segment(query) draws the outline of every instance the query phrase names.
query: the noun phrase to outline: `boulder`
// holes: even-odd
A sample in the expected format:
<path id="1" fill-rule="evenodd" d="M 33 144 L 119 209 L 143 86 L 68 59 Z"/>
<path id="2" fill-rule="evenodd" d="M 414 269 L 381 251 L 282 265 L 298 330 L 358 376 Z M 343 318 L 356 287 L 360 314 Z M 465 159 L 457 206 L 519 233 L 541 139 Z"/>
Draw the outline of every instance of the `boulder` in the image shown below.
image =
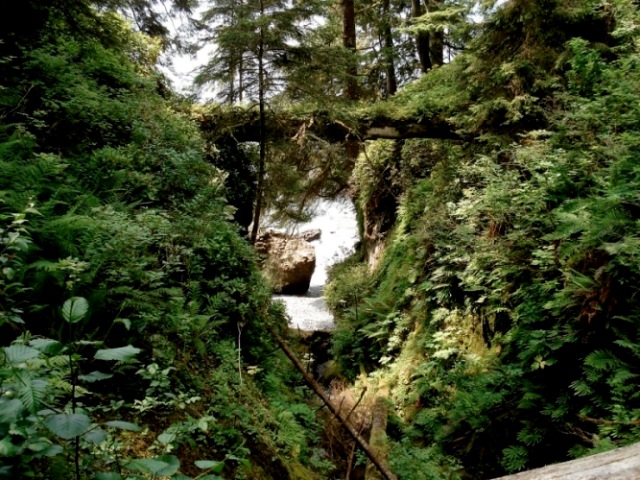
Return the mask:
<path id="1" fill-rule="evenodd" d="M 301 233 L 300 236 L 302 238 L 306 241 L 309 242 L 313 241 L 318 240 L 321 238 L 322 232 L 320 229 L 310 229 L 312 230 L 307 230 Z"/>
<path id="2" fill-rule="evenodd" d="M 268 231 L 260 235 L 257 239 L 255 245 L 257 252 L 265 257 L 263 270 L 275 292 L 286 294 L 303 294 L 308 291 L 316 263 L 315 249 L 311 244 L 302 238 L 288 235 L 283 233 Z"/>

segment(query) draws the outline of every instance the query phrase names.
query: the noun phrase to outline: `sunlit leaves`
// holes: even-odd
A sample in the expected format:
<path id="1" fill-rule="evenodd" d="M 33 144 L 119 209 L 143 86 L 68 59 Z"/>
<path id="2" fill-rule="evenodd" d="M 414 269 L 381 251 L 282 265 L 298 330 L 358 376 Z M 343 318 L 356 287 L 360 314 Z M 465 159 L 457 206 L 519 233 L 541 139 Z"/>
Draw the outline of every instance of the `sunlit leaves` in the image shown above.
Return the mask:
<path id="1" fill-rule="evenodd" d="M 162 455 L 164 456 L 159 456 L 152 459 L 138 459 L 130 461 L 125 467 L 128 469 L 137 472 L 152 474 L 154 476 L 160 477 L 165 476 L 170 476 L 176 473 L 180 467 L 180 462 L 176 456 L 170 455 Z"/>
<path id="2" fill-rule="evenodd" d="M 108 421 L 103 424 L 113 428 L 130 431 L 141 431 L 141 427 L 133 423 L 124 421 L 116 420 Z"/>
<path id="3" fill-rule="evenodd" d="M 40 351 L 34 348 L 19 344 L 15 344 L 8 347 L 3 348 L 5 356 L 7 363 L 12 364 L 19 364 L 38 357 L 40 355 Z"/>
<path id="4" fill-rule="evenodd" d="M 62 310 L 62 315 L 65 320 L 69 323 L 76 323 L 80 321 L 84 318 L 87 313 L 89 309 L 89 305 L 86 299 L 81 297 L 72 297 L 66 301 L 63 305 Z"/>
<path id="5" fill-rule="evenodd" d="M 107 349 L 101 349 L 96 352 L 94 356 L 95 360 L 123 361 L 129 361 L 134 360 L 137 354 L 141 352 L 141 349 L 128 345 L 129 346 Z"/>

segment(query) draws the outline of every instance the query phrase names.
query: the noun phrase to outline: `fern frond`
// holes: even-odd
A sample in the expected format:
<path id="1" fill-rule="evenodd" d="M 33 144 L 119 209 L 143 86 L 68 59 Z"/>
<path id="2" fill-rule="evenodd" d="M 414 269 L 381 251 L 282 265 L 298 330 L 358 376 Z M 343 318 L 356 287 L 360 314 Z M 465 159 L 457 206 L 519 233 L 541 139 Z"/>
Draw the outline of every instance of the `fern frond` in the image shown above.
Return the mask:
<path id="1" fill-rule="evenodd" d="M 606 350 L 597 350 L 589 354 L 585 359 L 585 364 L 597 370 L 612 370 L 615 368 L 620 366 L 622 362 L 610 352 Z"/>

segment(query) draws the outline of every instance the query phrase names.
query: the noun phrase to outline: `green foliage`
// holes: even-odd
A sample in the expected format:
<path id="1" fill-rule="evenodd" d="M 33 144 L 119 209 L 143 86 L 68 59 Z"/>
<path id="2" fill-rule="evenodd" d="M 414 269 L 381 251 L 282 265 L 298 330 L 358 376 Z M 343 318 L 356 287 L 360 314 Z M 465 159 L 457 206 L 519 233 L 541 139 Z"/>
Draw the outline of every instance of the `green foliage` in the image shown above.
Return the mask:
<path id="1" fill-rule="evenodd" d="M 31 242 L 26 224 L 28 223 L 27 214 L 38 214 L 30 203 L 21 214 L 0 215 L 0 221 L 3 222 L 0 227 L 0 289 L 4 298 L 0 310 L 0 328 L 5 324 L 21 325 L 25 323 L 21 317 L 22 312 L 19 302 L 19 297 L 23 285 L 21 281 L 25 265 L 25 256 Z"/>
<path id="2" fill-rule="evenodd" d="M 274 91 L 293 86 L 286 79 L 288 74 L 310 57 L 311 47 L 307 45 L 308 34 L 307 29 L 312 29 L 311 17 L 322 13 L 319 9 L 321 2 L 314 1 L 295 3 L 289 3 L 278 0 L 269 0 L 240 2 L 236 0 L 209 2 L 201 20 L 202 28 L 207 31 L 207 43 L 215 36 L 216 48 L 208 64 L 202 68 L 196 79 L 196 84 L 216 83 L 220 92 L 220 96 L 229 103 L 240 102 L 249 100 L 258 101 L 258 89 L 263 87 L 267 97 L 272 97 Z M 265 74 L 262 80 L 258 78 L 258 61 L 264 62 Z M 260 87 L 258 82 L 265 82 Z M 258 45 L 262 46 L 260 51 Z"/>
<path id="3" fill-rule="evenodd" d="M 389 455 L 390 461 L 390 467 L 395 472 L 401 472 L 403 477 L 418 480 L 454 480 L 460 478 L 458 467 L 452 458 L 448 458 L 440 452 L 435 447 L 420 447 L 413 445 L 407 438 L 406 440 L 395 445 Z"/>
<path id="4" fill-rule="evenodd" d="M 48 468 L 63 461 L 62 455 L 69 455 L 75 465 L 75 478 L 79 478 L 83 470 L 96 468 L 101 469 L 108 467 L 110 462 L 99 449 L 100 445 L 106 446 L 111 440 L 105 429 L 115 428 L 140 429 L 136 425 L 122 421 L 114 420 L 97 423 L 91 418 L 96 409 L 81 402 L 94 394 L 88 386 L 97 381 L 109 379 L 113 376 L 95 371 L 92 375 L 78 375 L 82 358 L 80 352 L 90 345 L 95 346 L 101 342 L 72 341 L 66 344 L 51 339 L 34 337 L 26 333 L 4 349 L 4 360 L 0 369 L 2 399 L 0 406 L 2 413 L 0 433 L 4 447 L 3 457 L 8 458 L 3 475 L 23 476 L 50 475 Z M 70 326 L 73 332 L 88 312 L 88 303 L 83 297 L 73 297 L 66 301 L 62 309 L 62 317 Z M 80 456 L 90 452 L 92 458 Z M 130 362 L 135 359 L 131 356 L 126 359 Z M 125 360 L 114 357 L 108 360 Z M 87 388 L 80 383 L 86 382 Z M 112 416 L 115 411 L 108 411 Z"/>
<path id="5" fill-rule="evenodd" d="M 308 455 L 319 426 L 307 415 L 286 416 L 287 408 L 304 402 L 302 393 L 289 393 L 300 379 L 282 380 L 282 359 L 274 360 L 265 322 L 278 327 L 285 324 L 284 316 L 270 305 L 270 294 L 257 269 L 252 249 L 231 222 L 234 209 L 224 199 L 227 166 L 238 152 L 231 151 L 217 169 L 209 163 L 201 133 L 173 101 L 152 69 L 159 47 L 106 7 L 95 9 L 81 1 L 68 8 L 68 16 L 53 8 L 24 32 L 6 28 L 2 38 L 14 37 L 19 55 L 6 55 L 2 42 L 0 110 L 0 320 L 4 341 L 0 369 L 0 449 L 3 457 L 2 474 L 13 477 L 80 478 L 144 478 L 164 476 L 175 478 L 240 478 L 274 458 L 296 457 L 283 467 L 307 472 L 311 465 L 326 470 L 331 468 L 323 455 Z M 273 376 L 279 388 L 272 392 L 248 372 Z"/>
<path id="6" fill-rule="evenodd" d="M 353 263 L 335 268 L 329 292 L 339 322 L 333 349 L 352 376 L 361 364 L 388 385 L 402 420 L 394 440 L 406 450 L 431 445 L 459 460 L 464 470 L 475 478 L 488 478 L 638 441 L 638 309 L 635 304 L 638 279 L 638 182 L 637 175 L 638 111 L 638 50 L 628 34 L 638 26 L 638 12 L 624 0 L 598 9 L 593 2 L 509 2 L 487 21 L 482 34 L 454 61 L 408 87 L 396 100 L 413 112 L 447 112 L 452 122 L 477 138 L 473 145 L 459 146 L 436 141 L 413 141 L 401 151 L 373 157 L 375 167 L 354 177 L 364 195 L 359 204 L 363 210 L 379 193 L 380 172 L 399 169 L 394 177 L 402 190 L 393 229 L 385 237 L 385 253 L 373 272 Z M 356 284 L 366 286 L 358 304 L 360 323 L 344 305 L 351 304 Z M 421 478 L 407 462 L 397 467 L 411 478 Z M 381 218 L 371 214 L 364 233 Z M 364 359 L 356 357 L 364 346 L 370 349 Z M 435 463 L 447 465 L 445 458 L 434 458 Z"/>

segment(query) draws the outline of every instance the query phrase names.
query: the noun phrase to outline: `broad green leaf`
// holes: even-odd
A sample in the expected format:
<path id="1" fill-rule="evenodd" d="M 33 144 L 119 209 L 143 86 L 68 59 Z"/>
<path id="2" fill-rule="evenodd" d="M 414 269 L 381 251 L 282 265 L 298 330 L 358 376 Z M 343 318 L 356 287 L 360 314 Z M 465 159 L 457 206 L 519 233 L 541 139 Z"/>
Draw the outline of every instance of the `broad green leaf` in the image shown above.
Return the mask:
<path id="1" fill-rule="evenodd" d="M 0 423 L 12 423 L 16 421 L 23 410 L 23 406 L 22 402 L 18 399 L 12 399 L 0 398 Z"/>
<path id="2" fill-rule="evenodd" d="M 146 473 L 154 475 L 159 475 L 159 472 L 166 468 L 170 466 L 169 463 L 163 461 L 152 459 L 135 459 L 128 463 L 126 466 L 127 469 L 137 472 Z"/>
<path id="3" fill-rule="evenodd" d="M 83 434 L 83 438 L 87 441 L 92 443 L 97 444 L 101 443 L 106 440 L 108 436 L 106 432 L 100 428 L 95 429 L 91 430 L 84 435 Z"/>
<path id="4" fill-rule="evenodd" d="M 166 445 L 172 442 L 176 439 L 176 435 L 171 433 L 161 433 L 157 438 L 159 442 L 165 445 Z"/>
<path id="5" fill-rule="evenodd" d="M 22 449 L 18 446 L 12 443 L 9 435 L 0 441 L 0 458 L 5 457 L 11 457 L 19 455 L 22 453 Z"/>
<path id="6" fill-rule="evenodd" d="M 5 268 L 3 268 L 2 271 L 3 275 L 9 280 L 12 280 L 15 276 L 15 271 L 13 268 L 7 267 Z"/>
<path id="7" fill-rule="evenodd" d="M 96 473 L 95 478 L 97 480 L 121 480 L 125 477 L 115 472 L 98 472 L 100 473 Z"/>
<path id="8" fill-rule="evenodd" d="M 119 318 L 115 320 L 114 323 L 121 323 L 125 326 L 126 330 L 130 330 L 131 326 L 131 320 L 126 318 Z"/>
<path id="9" fill-rule="evenodd" d="M 231 454 L 227 454 L 224 459 L 237 461 L 237 462 L 246 467 L 250 467 L 251 466 L 251 462 L 244 458 L 237 457 L 236 455 Z"/>
<path id="10" fill-rule="evenodd" d="M 50 416 L 45 419 L 45 424 L 52 433 L 64 439 L 69 440 L 82 435 L 89 427 L 91 423 L 89 417 L 83 414 L 58 414 Z"/>
<path id="11" fill-rule="evenodd" d="M 128 346 L 109 349 L 103 349 L 99 350 L 95 353 L 94 358 L 100 360 L 125 361 L 132 360 L 141 350 L 141 349 L 128 345 Z"/>
<path id="12" fill-rule="evenodd" d="M 209 474 L 205 475 L 197 478 L 199 479 L 197 480 L 224 480 L 223 478 L 217 475 Z"/>
<path id="13" fill-rule="evenodd" d="M 104 342 L 102 341 L 94 341 L 84 340 L 81 340 L 74 342 L 76 345 L 87 346 L 95 346 L 99 345 L 100 346 L 104 344 Z"/>
<path id="14" fill-rule="evenodd" d="M 8 320 L 13 323 L 18 324 L 24 325 L 25 323 L 23 319 L 16 315 L 9 315 Z"/>
<path id="15" fill-rule="evenodd" d="M 124 421 L 114 420 L 113 421 L 109 421 L 104 423 L 104 425 L 124 430 L 133 431 L 140 431 L 141 427 L 133 423 L 128 422 Z"/>
<path id="16" fill-rule="evenodd" d="M 78 376 L 79 379 L 86 382 L 91 383 L 99 381 L 108 379 L 113 377 L 113 374 L 108 374 L 97 371 L 94 371 L 88 374 Z"/>
<path id="17" fill-rule="evenodd" d="M 176 456 L 172 455 L 165 455 L 161 456 L 155 458 L 167 464 L 167 466 L 156 473 L 159 476 L 170 476 L 174 474 L 179 470 L 180 466 L 180 461 Z"/>
<path id="18" fill-rule="evenodd" d="M 223 470 L 224 466 L 224 462 L 219 461 L 207 460 L 198 460 L 200 461 L 195 461 L 195 465 L 199 468 L 204 469 L 213 469 L 213 473 L 219 473 Z"/>
<path id="19" fill-rule="evenodd" d="M 52 457 L 57 455 L 63 452 L 64 450 L 62 446 L 58 445 L 52 445 L 40 451 L 37 456 L 40 457 Z"/>
<path id="20" fill-rule="evenodd" d="M 56 411 L 51 409 L 45 408 L 46 409 L 39 410 L 37 413 L 38 416 L 43 417 L 44 417 L 56 414 L 57 413 Z"/>
<path id="21" fill-rule="evenodd" d="M 38 453 L 45 451 L 46 451 L 51 447 L 53 446 L 50 441 L 43 439 L 39 441 L 37 441 L 34 443 L 30 443 L 27 448 L 32 451 Z"/>
<path id="22" fill-rule="evenodd" d="M 30 371 L 21 371 L 15 375 L 19 386 L 16 393 L 18 397 L 21 401 L 25 409 L 33 413 L 39 409 L 44 398 L 48 383 L 42 379 L 34 378 Z"/>
<path id="23" fill-rule="evenodd" d="M 82 297 L 72 297 L 66 301 L 63 305 L 62 310 L 62 315 L 65 321 L 69 323 L 76 323 L 80 321 L 84 318 L 87 313 L 89 309 L 89 305 L 86 299 Z"/>
<path id="24" fill-rule="evenodd" d="M 3 349 L 5 353 L 7 362 L 11 364 L 19 364 L 38 357 L 40 355 L 40 351 L 34 348 L 24 345 L 12 345 Z"/>
<path id="25" fill-rule="evenodd" d="M 62 343 L 55 340 L 43 338 L 37 338 L 30 341 L 29 345 L 35 348 L 41 352 L 51 355 L 57 355 L 62 351 L 63 347 Z"/>

